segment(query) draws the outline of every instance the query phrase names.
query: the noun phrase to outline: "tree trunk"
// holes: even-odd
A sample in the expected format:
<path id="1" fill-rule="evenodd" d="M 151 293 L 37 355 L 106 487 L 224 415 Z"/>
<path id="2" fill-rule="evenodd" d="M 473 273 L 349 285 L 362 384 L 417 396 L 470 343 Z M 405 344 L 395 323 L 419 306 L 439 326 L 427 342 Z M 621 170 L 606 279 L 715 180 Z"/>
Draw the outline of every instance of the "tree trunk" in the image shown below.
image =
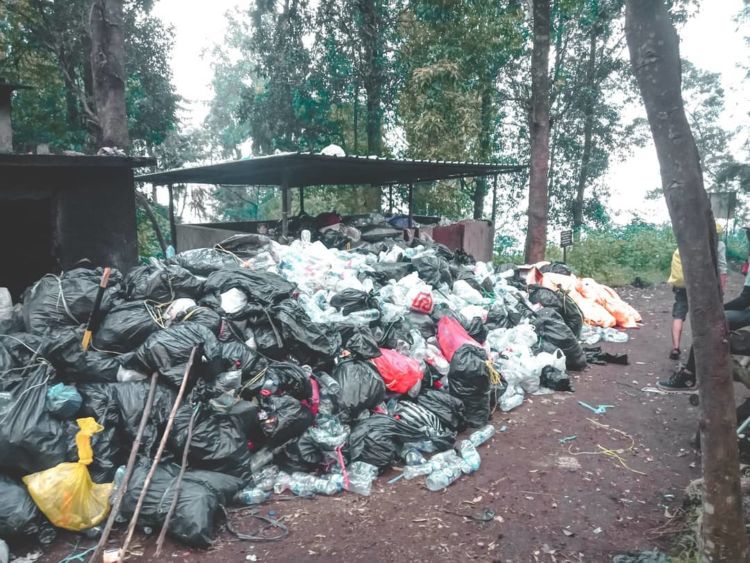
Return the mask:
<path id="1" fill-rule="evenodd" d="M 376 3 L 380 0 L 361 0 L 360 4 L 362 20 L 361 35 L 363 50 L 365 71 L 362 81 L 366 96 L 366 126 L 368 155 L 382 156 L 382 120 L 383 60 L 381 29 L 381 15 Z M 362 203 L 364 212 L 380 211 L 382 190 L 378 187 L 364 188 Z"/>
<path id="2" fill-rule="evenodd" d="M 480 116 L 479 155 L 477 155 L 480 162 L 488 162 L 491 156 L 492 118 L 492 88 L 491 84 L 486 84 L 482 91 L 481 97 Z M 473 201 L 473 218 L 476 220 L 482 219 L 484 208 L 485 197 L 488 191 L 487 177 L 481 177 L 476 179 Z"/>
<path id="3" fill-rule="evenodd" d="M 94 84 L 94 95 L 97 113 L 102 132 L 101 145 L 126 149 L 129 145 L 125 96 L 125 53 L 123 27 L 123 0 L 93 0 L 89 20 L 91 39 L 91 61 Z"/>
<path id="4" fill-rule="evenodd" d="M 525 258 L 527 263 L 533 263 L 544 259 L 546 247 L 546 236 L 548 205 L 548 192 L 547 187 L 549 164 L 550 102 L 550 93 L 548 72 L 550 41 L 550 0 L 533 0 L 533 46 L 531 68 L 532 75 L 530 129 L 531 153 L 529 191 L 528 226 L 525 249 Z"/>
<path id="5" fill-rule="evenodd" d="M 584 223 L 583 214 L 585 189 L 588 177 L 592 145 L 594 114 L 594 105 L 598 97 L 595 82 L 596 46 L 597 40 L 597 31 L 596 24 L 592 25 L 586 72 L 586 93 L 583 100 L 584 122 L 584 139 L 579 176 L 577 186 L 576 197 L 573 208 L 573 228 L 575 235 L 579 236 Z"/>
<path id="6" fill-rule="evenodd" d="M 743 520 L 734 398 L 728 342 L 728 330 L 723 312 L 716 265 L 716 235 L 710 206 L 704 187 L 697 149 L 686 117 L 681 95 L 681 74 L 678 38 L 663 0 L 627 0 L 626 33 L 632 67 L 643 98 L 659 161 L 663 188 L 682 259 L 688 295 L 701 408 L 700 425 L 704 490 L 700 548 L 700 561 L 748 561 L 748 547 Z"/>

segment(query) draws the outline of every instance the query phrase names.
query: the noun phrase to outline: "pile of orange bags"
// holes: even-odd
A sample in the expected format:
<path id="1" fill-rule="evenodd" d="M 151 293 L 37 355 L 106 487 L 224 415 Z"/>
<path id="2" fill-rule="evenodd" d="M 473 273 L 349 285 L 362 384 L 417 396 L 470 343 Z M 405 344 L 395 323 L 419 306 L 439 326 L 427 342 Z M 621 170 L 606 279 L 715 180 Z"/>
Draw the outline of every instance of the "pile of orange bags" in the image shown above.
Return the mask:
<path id="1" fill-rule="evenodd" d="M 639 313 L 632 307 L 620 298 L 614 290 L 589 278 L 578 279 L 574 276 L 570 276 L 552 273 L 543 273 L 541 281 L 541 285 L 555 291 L 561 289 L 569 295 L 580 309 L 586 323 L 605 328 L 615 327 L 622 328 L 635 328 L 642 319 Z"/>

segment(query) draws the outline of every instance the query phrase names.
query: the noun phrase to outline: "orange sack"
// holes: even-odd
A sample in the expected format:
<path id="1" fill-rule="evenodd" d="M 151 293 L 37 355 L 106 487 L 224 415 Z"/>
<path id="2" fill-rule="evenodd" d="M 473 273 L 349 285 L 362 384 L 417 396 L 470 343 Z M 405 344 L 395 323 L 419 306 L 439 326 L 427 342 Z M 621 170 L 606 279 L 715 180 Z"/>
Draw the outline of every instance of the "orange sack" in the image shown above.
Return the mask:
<path id="1" fill-rule="evenodd" d="M 590 278 L 579 279 L 578 288 L 581 294 L 602 306 L 616 319 L 616 326 L 623 328 L 636 328 L 638 323 L 642 320 L 640 314 L 632 307 L 620 298 L 618 294 L 612 289 L 607 286 L 598 283 L 594 280 Z"/>
<path id="2" fill-rule="evenodd" d="M 547 288 L 556 291 L 560 289 L 569 295 L 579 308 L 586 323 L 594 326 L 598 326 L 604 328 L 610 328 L 616 326 L 617 321 L 613 315 L 602 305 L 592 298 L 588 298 L 579 291 L 579 280 L 574 276 L 568 276 L 560 274 L 550 273 L 544 273 L 542 285 Z"/>

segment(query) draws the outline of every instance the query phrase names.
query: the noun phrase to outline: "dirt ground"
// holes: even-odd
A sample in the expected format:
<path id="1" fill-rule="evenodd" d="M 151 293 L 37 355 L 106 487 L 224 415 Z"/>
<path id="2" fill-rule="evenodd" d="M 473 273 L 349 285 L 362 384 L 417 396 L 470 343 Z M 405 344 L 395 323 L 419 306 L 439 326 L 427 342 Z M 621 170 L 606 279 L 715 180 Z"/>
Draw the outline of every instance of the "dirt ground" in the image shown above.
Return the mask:
<path id="1" fill-rule="evenodd" d="M 293 498 L 263 504 L 261 512 L 282 519 L 289 529 L 288 538 L 274 543 L 237 542 L 225 529 L 220 532 L 215 546 L 208 551 L 192 550 L 172 542 L 160 560 L 213 562 L 228 561 L 491 561 L 514 562 L 539 561 L 609 561 L 614 554 L 657 547 L 669 549 L 672 537 L 659 530 L 681 504 L 683 488 L 700 473 L 700 459 L 690 443 L 697 427 L 698 411 L 684 394 L 665 395 L 642 391 L 670 373 L 674 363 L 668 359 L 672 296 L 668 285 L 647 289 L 624 288 L 620 294 L 641 312 L 644 323 L 625 344 L 602 344 L 607 351 L 628 353 L 630 365 L 592 366 L 575 376 L 575 393 L 559 393 L 532 397 L 512 413 L 495 412 L 492 423 L 500 430 L 490 442 L 480 447 L 482 466 L 476 474 L 464 477 L 443 492 L 429 492 L 420 480 L 387 482 L 400 474 L 395 469 L 378 479 L 369 498 L 346 493 L 312 500 Z M 39 561 L 57 561 L 74 551 L 76 536 L 64 534 Z M 131 560 L 153 561 L 154 539 L 141 536 L 135 542 L 145 557 Z M 235 513 L 232 517 L 236 529 L 251 533 L 254 521 Z M 615 405 L 605 415 L 596 415 L 577 403 Z M 488 508 L 496 514 L 493 520 L 483 523 L 470 518 Z M 740 290 L 743 279 L 737 274 L 730 282 L 729 296 Z M 80 538 L 77 552 L 94 544 L 93 540 Z M 682 343 L 685 354 L 690 341 L 689 330 Z M 749 394 L 744 388 L 737 388 L 739 399 Z M 562 438 L 576 436 L 563 444 Z"/>

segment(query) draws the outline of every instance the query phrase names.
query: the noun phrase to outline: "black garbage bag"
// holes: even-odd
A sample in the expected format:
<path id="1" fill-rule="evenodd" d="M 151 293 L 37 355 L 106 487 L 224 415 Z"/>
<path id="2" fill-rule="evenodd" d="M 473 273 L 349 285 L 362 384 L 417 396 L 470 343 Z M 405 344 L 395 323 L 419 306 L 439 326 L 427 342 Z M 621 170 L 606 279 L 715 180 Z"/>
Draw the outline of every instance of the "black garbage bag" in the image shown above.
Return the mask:
<path id="1" fill-rule="evenodd" d="M 373 265 L 374 272 L 369 274 L 375 281 L 381 285 L 385 285 L 392 279 L 397 281 L 406 276 L 414 270 L 413 264 L 409 262 L 397 262 L 393 263 L 387 262 L 379 262 Z"/>
<path id="2" fill-rule="evenodd" d="M 317 364 L 332 360 L 339 353 L 341 346 L 341 335 L 333 325 L 326 325 L 313 322 L 304 309 L 297 301 L 289 299 L 272 308 L 273 314 L 278 322 L 277 326 L 283 339 L 285 348 L 297 357 L 302 363 Z"/>
<path id="3" fill-rule="evenodd" d="M 124 442 L 131 445 L 136 436 L 150 388 L 150 381 L 140 381 L 121 383 L 111 385 L 114 401 L 118 409 L 120 434 L 124 436 Z M 144 430 L 142 441 L 142 451 L 147 453 L 151 451 L 155 445 L 160 433 L 166 425 L 170 413 L 177 393 L 165 385 L 157 384 L 154 400 L 147 424 Z"/>
<path id="4" fill-rule="evenodd" d="M 463 402 L 449 393 L 441 390 L 423 388 L 416 399 L 417 404 L 427 409 L 439 418 L 445 428 L 458 432 L 463 431 L 466 427 Z"/>
<path id="5" fill-rule="evenodd" d="M 136 302 L 124 302 L 112 308 L 105 316 L 93 337 L 93 345 L 94 349 L 107 352 L 129 352 L 144 342 L 148 336 L 160 329 L 148 309 L 149 305 L 140 301 Z"/>
<path id="6" fill-rule="evenodd" d="M 482 321 L 480 317 L 474 317 L 468 324 L 466 328 L 469 335 L 475 340 L 480 343 L 484 343 L 487 337 L 488 331 L 486 327 Z"/>
<path id="7" fill-rule="evenodd" d="M 375 358 L 381 355 L 377 341 L 372 331 L 369 327 L 343 325 L 339 327 L 342 340 L 342 348 L 349 351 L 355 359 L 363 360 Z"/>
<path id="8" fill-rule="evenodd" d="M 567 295 L 563 291 L 557 292 L 553 291 L 547 288 L 535 285 L 531 285 L 528 290 L 529 294 L 529 301 L 533 304 L 540 304 L 544 307 L 548 307 L 557 311 L 577 338 L 580 334 L 583 323 L 583 317 L 576 303 Z"/>
<path id="9" fill-rule="evenodd" d="M 364 411 L 371 410 L 382 402 L 385 398 L 386 389 L 383 381 L 376 369 L 371 363 L 353 360 L 346 360 L 338 364 L 334 370 L 332 376 L 339 383 L 341 390 L 338 399 L 342 422 L 347 422 L 355 419 Z"/>
<path id="10" fill-rule="evenodd" d="M 132 356 L 123 360 L 124 367 L 148 374 L 158 371 L 171 385 L 180 386 L 184 372 L 184 366 L 188 361 L 193 347 L 198 346 L 199 350 L 196 354 L 196 365 L 200 360 L 202 353 L 210 367 L 209 371 L 215 374 L 221 372 L 222 360 L 222 347 L 216 336 L 207 328 L 200 324 L 187 322 L 174 325 L 153 334 L 135 350 Z"/>
<path id="11" fill-rule="evenodd" d="M 241 371 L 243 384 L 248 379 L 255 376 L 269 365 L 268 360 L 250 348 L 243 342 L 235 340 L 229 340 L 231 341 L 221 342 L 222 371 L 228 371 L 237 369 Z"/>
<path id="12" fill-rule="evenodd" d="M 245 260 L 249 260 L 252 266 L 252 259 L 256 257 L 262 252 L 269 252 L 273 246 L 273 242 L 271 238 L 262 234 L 250 233 L 240 233 L 231 236 L 218 243 L 215 248 L 230 252 L 236 256 Z"/>
<path id="13" fill-rule="evenodd" d="M 459 322 L 464 329 L 468 329 L 470 322 L 460 312 L 452 310 L 445 304 L 440 304 L 435 306 L 431 314 L 434 323 L 437 324 L 441 318 L 447 316 L 454 319 Z"/>
<path id="14" fill-rule="evenodd" d="M 396 407 L 393 417 L 396 421 L 396 437 L 401 444 L 428 440 L 434 444 L 439 452 L 454 447 L 456 432 L 444 427 L 439 417 L 425 407 L 409 401 L 400 401 Z"/>
<path id="15" fill-rule="evenodd" d="M 568 373 L 551 366 L 545 366 L 542 370 L 540 381 L 541 386 L 547 388 L 557 391 L 573 391 L 570 379 Z"/>
<path id="16" fill-rule="evenodd" d="M 175 317 L 175 322 L 191 322 L 202 325 L 209 329 L 213 333 L 218 336 L 220 334 L 222 323 L 222 317 L 215 311 L 207 307 L 201 306 L 196 306 L 188 309 Z"/>
<path id="17" fill-rule="evenodd" d="M 382 334 L 378 339 L 379 346 L 384 348 L 397 349 L 399 340 L 411 345 L 413 341 L 410 332 L 412 325 L 404 319 L 401 319 L 384 325 Z"/>
<path id="18" fill-rule="evenodd" d="M 540 339 L 542 350 L 552 353 L 558 348 L 566 355 L 566 368 L 573 370 L 582 370 L 587 366 L 586 356 L 578 340 L 559 314 L 553 309 L 545 307 L 536 312 L 532 318 L 532 322 Z"/>
<path id="19" fill-rule="evenodd" d="M 299 401 L 307 400 L 311 398 L 312 394 L 312 385 L 308 373 L 299 366 L 288 362 L 274 362 L 268 365 L 265 377 L 263 387 L 275 394 L 286 394 L 290 395 Z"/>
<path id="20" fill-rule="evenodd" d="M 248 439 L 242 428 L 242 421 L 233 416 L 212 412 L 210 407 L 200 404 L 191 404 L 187 403 L 180 406 L 174 421 L 173 430 L 169 438 L 169 447 L 179 460 L 187 441 L 189 425 L 195 409 L 199 409 L 194 425 L 188 456 L 190 466 L 228 474 L 247 482 L 252 478 L 250 468 L 251 454 L 248 448 Z"/>
<path id="21" fill-rule="evenodd" d="M 387 239 L 403 238 L 403 231 L 399 229 L 395 229 L 386 224 L 373 224 L 371 225 L 365 225 L 360 228 L 361 234 L 361 239 L 366 242 L 378 242 Z"/>
<path id="22" fill-rule="evenodd" d="M 450 370 L 448 376 L 449 390 L 452 395 L 463 401 L 466 421 L 469 427 L 476 428 L 485 425 L 490 417 L 490 382 L 489 371 L 486 363 L 488 358 L 484 349 L 471 345 L 465 344 L 456 351 L 450 363 Z"/>
<path id="23" fill-rule="evenodd" d="M 14 306 L 12 310 L 9 318 L 0 319 L 0 335 L 7 334 L 11 334 L 25 331 L 25 326 L 23 316 L 23 306 L 19 303 Z"/>
<path id="24" fill-rule="evenodd" d="M 208 276 L 215 271 L 227 268 L 234 268 L 240 265 L 240 261 L 229 253 L 219 251 L 212 248 L 202 248 L 184 251 L 175 255 L 168 263 L 176 264 L 199 276 Z"/>
<path id="25" fill-rule="evenodd" d="M 61 423 L 47 413 L 45 405 L 49 379 L 54 373 L 49 366 L 39 366 L 32 375 L 13 391 L 12 401 L 8 410 L 0 416 L 0 468 L 4 468 L 11 472 L 20 472 L 24 475 L 44 470 L 66 461 L 67 445 Z"/>
<path id="26" fill-rule="evenodd" d="M 352 244 L 353 240 L 340 231 L 335 229 L 329 229 L 318 235 L 319 240 L 328 248 L 334 248 L 342 250 L 345 249 Z"/>
<path id="27" fill-rule="evenodd" d="M 277 274 L 264 271 L 255 271 L 237 267 L 217 271 L 208 276 L 205 282 L 204 289 L 205 294 L 202 302 L 219 311 L 221 300 L 220 295 L 231 289 L 237 289 L 247 296 L 249 304 L 255 304 L 267 308 L 291 297 L 295 289 L 294 285 Z M 241 313 L 232 317 L 243 318 Z"/>
<path id="28" fill-rule="evenodd" d="M 627 353 L 611 353 L 602 351 L 601 346 L 593 346 L 589 347 L 583 347 L 584 355 L 585 353 L 587 364 L 605 365 L 609 363 L 623 365 L 628 365 L 629 362 Z M 732 337 L 730 332 L 730 345 L 731 347 Z"/>
<path id="29" fill-rule="evenodd" d="M 346 453 L 350 462 L 362 461 L 380 468 L 385 468 L 393 464 L 398 452 L 398 443 L 397 439 L 398 431 L 396 422 L 392 417 L 382 414 L 374 414 L 369 417 L 356 423 L 353 427 L 348 441 Z"/>
<path id="30" fill-rule="evenodd" d="M 252 326 L 252 331 L 258 352 L 274 359 L 283 359 L 285 355 L 284 343 L 279 328 L 269 323 L 263 323 Z"/>
<path id="31" fill-rule="evenodd" d="M 38 364 L 44 361 L 41 352 L 43 348 L 43 339 L 38 336 L 27 333 L 16 333 L 14 334 L 0 334 L 0 391 L 10 391 L 21 383 L 29 374 L 34 372 L 34 364 Z"/>
<path id="32" fill-rule="evenodd" d="M 182 266 L 175 264 L 165 264 L 163 265 L 144 265 L 131 269 L 126 275 L 123 282 L 123 290 L 125 299 L 129 301 L 140 301 L 149 300 L 161 303 L 167 303 L 182 297 L 197 299 L 201 295 L 203 288 L 203 281 Z"/>
<path id="33" fill-rule="evenodd" d="M 0 474 L 0 520 L 0 538 L 7 539 L 23 537 L 35 537 L 43 544 L 49 544 L 55 538 L 55 531 L 42 515 L 23 484 L 5 475 Z"/>
<path id="34" fill-rule="evenodd" d="M 572 273 L 571 269 L 564 263 L 558 262 L 552 262 L 541 267 L 540 270 L 543 273 L 552 273 L 566 275 L 570 276 Z"/>
<path id="35" fill-rule="evenodd" d="M 323 453 L 313 438 L 309 428 L 298 438 L 288 441 L 278 452 L 274 457 L 274 462 L 289 471 L 295 471 L 310 472 L 315 470 L 321 465 L 324 460 Z"/>
<path id="36" fill-rule="evenodd" d="M 60 330 L 50 334 L 43 344 L 42 354 L 56 369 L 60 378 L 66 381 L 79 383 L 110 382 L 116 382 L 120 364 L 117 357 L 111 354 L 90 349 L 85 352 L 80 348 L 84 329 Z"/>
<path id="37" fill-rule="evenodd" d="M 435 322 L 430 315 L 411 311 L 406 316 L 406 321 L 415 329 L 419 331 L 421 335 L 425 340 L 436 335 L 436 329 Z"/>
<path id="38" fill-rule="evenodd" d="M 212 544 L 214 525 L 220 506 L 226 506 L 243 485 L 243 480 L 221 473 L 202 470 L 189 469 L 184 474 L 175 511 L 170 521 L 168 532 L 170 536 L 188 545 L 196 547 L 208 547 Z M 180 469 L 180 465 L 169 463 L 161 463 L 157 468 L 147 491 L 138 520 L 139 525 L 152 527 L 157 529 L 161 527 L 177 490 L 175 485 Z M 132 517 L 150 466 L 149 460 L 141 459 L 135 466 L 128 488 L 122 498 L 121 513 L 127 520 Z"/>
<path id="39" fill-rule="evenodd" d="M 454 281 L 447 261 L 439 256 L 433 256 L 428 255 L 416 257 L 412 260 L 412 264 L 416 269 L 421 279 L 433 287 L 437 287 L 443 283 L 447 284 L 452 287 Z"/>
<path id="40" fill-rule="evenodd" d="M 92 270 L 78 267 L 59 276 L 48 274 L 43 277 L 24 293 L 23 300 L 23 313 L 26 330 L 36 334 L 43 334 L 51 330 L 61 327 L 82 325 L 86 323 L 93 308 L 103 270 L 99 268 Z M 101 304 L 101 310 L 106 312 L 111 308 L 117 297 L 121 276 L 118 270 L 112 270 Z"/>
<path id="41" fill-rule="evenodd" d="M 262 409 L 259 414 L 260 424 L 268 446 L 272 448 L 280 446 L 288 441 L 301 435 L 312 423 L 314 419 L 313 413 L 296 399 L 287 395 L 265 397 L 262 402 Z"/>
<path id="42" fill-rule="evenodd" d="M 485 326 L 488 331 L 500 328 L 512 328 L 513 326 L 511 317 L 508 310 L 503 303 L 494 303 L 488 311 L 487 319 L 485 323 Z"/>
<path id="43" fill-rule="evenodd" d="M 341 310 L 342 314 L 346 316 L 353 312 L 371 309 L 379 309 L 379 305 L 377 299 L 370 293 L 351 288 L 347 288 L 331 297 L 330 301 L 330 305 Z"/>

